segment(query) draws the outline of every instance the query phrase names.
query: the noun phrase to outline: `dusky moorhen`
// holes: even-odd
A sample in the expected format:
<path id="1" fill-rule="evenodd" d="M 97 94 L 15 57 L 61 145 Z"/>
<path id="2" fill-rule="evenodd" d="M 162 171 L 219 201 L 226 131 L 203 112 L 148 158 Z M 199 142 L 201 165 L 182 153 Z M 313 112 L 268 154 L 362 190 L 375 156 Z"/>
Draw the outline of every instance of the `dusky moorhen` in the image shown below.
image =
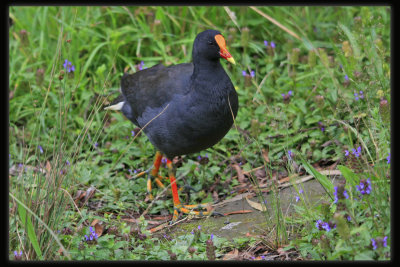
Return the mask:
<path id="1" fill-rule="evenodd" d="M 193 211 L 193 209 L 204 209 L 209 206 L 205 204 L 195 205 L 182 205 L 179 199 L 175 178 L 175 168 L 172 163 L 172 159 L 176 156 L 198 152 L 212 146 L 224 137 L 231 127 L 238 110 L 238 98 L 232 82 L 220 63 L 221 57 L 235 65 L 234 59 L 226 49 L 225 39 L 218 30 L 205 30 L 197 35 L 194 41 L 192 53 L 193 63 L 185 63 L 166 67 L 161 64 L 139 71 L 133 74 L 124 74 L 121 81 L 121 95 L 114 100 L 115 104 L 105 108 L 112 110 L 121 110 L 124 115 L 144 132 L 157 150 L 153 167 L 149 175 L 147 183 L 148 194 L 151 190 L 151 176 L 156 179 L 157 184 L 162 184 L 158 179 L 158 173 L 163 153 L 167 158 L 168 175 L 171 185 L 174 207 L 173 222 L 178 218 L 178 211 L 200 215 L 207 215 L 210 211 Z"/>

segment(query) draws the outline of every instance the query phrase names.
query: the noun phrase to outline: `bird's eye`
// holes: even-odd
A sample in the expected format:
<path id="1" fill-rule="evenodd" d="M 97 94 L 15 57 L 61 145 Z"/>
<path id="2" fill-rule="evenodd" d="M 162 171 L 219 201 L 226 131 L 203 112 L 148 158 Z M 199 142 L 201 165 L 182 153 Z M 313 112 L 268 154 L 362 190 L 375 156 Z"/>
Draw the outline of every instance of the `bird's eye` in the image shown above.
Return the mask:
<path id="1" fill-rule="evenodd" d="M 210 45 L 214 45 L 215 44 L 211 41 L 208 41 L 209 46 Z"/>

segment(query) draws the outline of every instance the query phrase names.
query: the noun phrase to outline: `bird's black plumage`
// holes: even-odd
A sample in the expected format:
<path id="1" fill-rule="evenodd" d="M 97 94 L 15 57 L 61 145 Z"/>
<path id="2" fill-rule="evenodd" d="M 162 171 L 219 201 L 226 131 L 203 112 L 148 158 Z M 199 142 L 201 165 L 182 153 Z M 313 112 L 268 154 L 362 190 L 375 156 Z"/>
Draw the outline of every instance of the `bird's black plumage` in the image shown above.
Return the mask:
<path id="1" fill-rule="evenodd" d="M 125 116 L 144 131 L 153 145 L 170 159 L 175 156 L 198 152 L 212 146 L 225 136 L 233 124 L 233 117 L 236 117 L 238 106 L 238 98 L 232 82 L 220 63 L 220 48 L 214 39 L 220 32 L 213 30 L 207 30 L 197 35 L 194 42 L 192 55 L 193 63 L 185 63 L 166 67 L 160 64 L 133 74 L 125 74 L 121 81 L 121 90 L 124 101 L 122 111 Z"/>

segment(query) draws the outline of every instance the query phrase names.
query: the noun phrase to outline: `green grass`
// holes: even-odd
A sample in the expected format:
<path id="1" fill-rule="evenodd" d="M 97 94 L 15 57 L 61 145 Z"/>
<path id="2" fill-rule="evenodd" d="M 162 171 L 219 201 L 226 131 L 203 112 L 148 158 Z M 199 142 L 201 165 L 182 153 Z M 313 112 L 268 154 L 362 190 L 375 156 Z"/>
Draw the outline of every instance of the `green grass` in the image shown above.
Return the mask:
<path id="1" fill-rule="evenodd" d="M 189 233 L 169 240 L 153 236 L 146 230 L 147 222 L 143 220 L 135 231 L 123 220 L 127 215 L 137 218 L 149 207 L 148 214 L 153 215 L 163 211 L 172 212 L 172 201 L 168 194 L 150 206 L 144 201 L 146 193 L 146 177 L 127 180 L 137 171 L 149 169 L 155 151 L 145 135 L 132 137 L 133 126 L 121 113 L 104 111 L 102 107 L 116 96 L 122 74 L 137 71 L 141 60 L 147 68 L 161 62 L 166 65 L 190 62 L 193 40 L 200 31 L 210 28 L 220 30 L 227 40 L 227 48 L 238 64 L 234 66 L 220 60 L 238 91 L 240 108 L 233 129 L 214 147 L 195 155 L 185 155 L 177 175 L 200 192 L 190 194 L 190 203 L 213 201 L 212 192 L 208 191 L 216 179 L 221 179 L 216 188 L 220 199 L 225 199 L 239 182 L 235 179 L 223 184 L 235 174 L 233 156 L 245 172 L 264 165 L 267 178 L 283 171 L 295 172 L 287 155 L 290 149 L 294 154 L 293 160 L 315 176 L 333 198 L 333 184 L 312 167 L 337 163 L 345 179 L 350 198 L 335 203 L 327 196 L 328 205 L 303 201 L 296 203 L 296 215 L 289 218 L 283 216 L 278 197 L 272 205 L 278 219 L 269 222 L 272 239 L 267 241 L 268 247 L 294 249 L 305 259 L 390 259 L 390 165 L 386 161 L 390 148 L 390 7 L 257 7 L 265 16 L 248 7 L 96 7 L 34 7 L 12 6 L 9 13 L 13 23 L 9 30 L 9 166 L 12 171 L 9 180 L 9 256 L 14 260 L 14 251 L 23 251 L 22 259 L 64 260 L 69 259 L 170 259 L 173 252 L 178 259 L 207 259 L 206 246 L 209 236 L 201 231 L 196 236 Z M 85 242 L 84 234 L 89 235 L 88 225 L 96 218 L 104 222 L 108 231 L 95 242 Z M 79 190 L 86 191 L 90 186 L 97 189 L 86 206 L 75 205 L 74 198 Z M 237 244 L 215 237 L 214 241 L 216 257 L 234 249 Z M 372 194 L 358 198 L 356 184 L 371 177 Z M 317 219 L 335 222 L 338 227 L 328 232 L 315 228 Z M 388 235 L 387 247 L 372 248 L 371 238 L 378 239 Z M 69 74 L 62 66 L 67 58 L 76 68 Z M 196 156 L 207 154 L 210 160 L 206 165 L 200 165 Z M 242 77 L 242 70 L 255 71 L 255 77 Z M 361 154 L 356 158 L 350 151 L 361 146 Z M 250 173 L 251 182 L 257 187 L 259 179 Z M 275 43 L 275 49 L 264 46 L 264 40 Z M 354 220 L 345 223 L 341 218 L 350 214 Z M 264 160 L 263 151 L 268 151 L 269 163 Z M 188 247 L 196 247 L 196 252 L 188 254 Z M 244 246 L 253 246 L 250 238 Z M 277 188 L 272 188 L 275 197 Z"/>

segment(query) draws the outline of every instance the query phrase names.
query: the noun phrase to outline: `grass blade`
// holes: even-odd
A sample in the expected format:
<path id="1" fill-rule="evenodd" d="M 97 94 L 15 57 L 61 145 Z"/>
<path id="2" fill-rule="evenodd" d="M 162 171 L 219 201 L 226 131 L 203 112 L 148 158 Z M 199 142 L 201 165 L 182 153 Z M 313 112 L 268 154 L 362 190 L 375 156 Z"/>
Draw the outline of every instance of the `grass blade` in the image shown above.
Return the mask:
<path id="1" fill-rule="evenodd" d="M 26 215 L 26 211 L 25 206 L 21 205 L 18 205 L 18 213 L 21 220 L 24 228 L 26 227 L 26 229 L 25 229 L 28 235 L 30 241 L 36 253 L 41 260 L 43 259 L 43 258 L 34 228 L 30 218 Z"/>

